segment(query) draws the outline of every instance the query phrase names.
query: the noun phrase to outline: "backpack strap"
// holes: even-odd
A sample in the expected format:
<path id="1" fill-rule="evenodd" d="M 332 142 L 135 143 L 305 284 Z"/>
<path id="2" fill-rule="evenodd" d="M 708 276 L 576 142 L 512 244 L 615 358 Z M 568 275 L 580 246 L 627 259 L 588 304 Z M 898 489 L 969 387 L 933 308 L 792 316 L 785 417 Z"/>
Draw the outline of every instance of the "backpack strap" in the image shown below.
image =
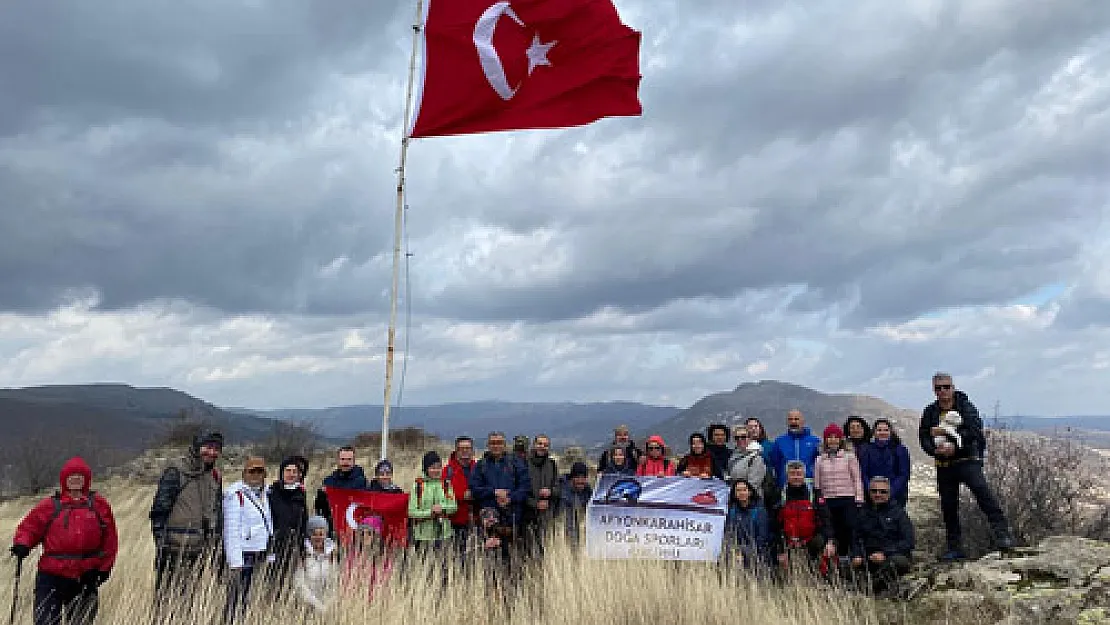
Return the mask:
<path id="1" fill-rule="evenodd" d="M 96 517 L 101 534 L 101 542 L 103 542 L 103 535 L 108 526 L 95 506 L 95 498 L 98 493 L 94 490 L 90 490 L 87 495 L 85 505 Z M 63 508 L 60 491 L 56 491 L 51 496 L 53 504 L 53 513 L 44 527 L 43 532 L 43 539 L 45 539 L 53 522 L 61 515 Z"/>

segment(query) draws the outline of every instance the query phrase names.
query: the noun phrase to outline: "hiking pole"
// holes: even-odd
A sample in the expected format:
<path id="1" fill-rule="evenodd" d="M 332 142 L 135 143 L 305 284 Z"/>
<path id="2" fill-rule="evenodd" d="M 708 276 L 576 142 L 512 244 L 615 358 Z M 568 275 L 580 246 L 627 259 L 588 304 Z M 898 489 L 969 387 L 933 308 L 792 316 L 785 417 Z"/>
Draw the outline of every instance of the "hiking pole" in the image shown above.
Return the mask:
<path id="1" fill-rule="evenodd" d="M 9 625 L 14 625 L 15 621 L 15 616 L 17 604 L 23 559 L 21 558 L 17 558 L 17 562 L 10 614 Z"/>

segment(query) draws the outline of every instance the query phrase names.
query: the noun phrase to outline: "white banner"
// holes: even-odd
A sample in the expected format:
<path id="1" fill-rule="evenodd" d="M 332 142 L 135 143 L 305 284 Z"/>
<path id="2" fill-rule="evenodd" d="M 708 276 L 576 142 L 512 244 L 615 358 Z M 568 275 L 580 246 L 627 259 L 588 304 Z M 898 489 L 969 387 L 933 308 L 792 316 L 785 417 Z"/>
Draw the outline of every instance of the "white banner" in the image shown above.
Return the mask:
<path id="1" fill-rule="evenodd" d="M 599 559 L 635 559 L 715 561 L 720 553 L 728 503 L 729 489 L 726 482 L 716 479 L 673 477 L 635 477 L 610 474 L 600 476 L 592 498 L 587 507 L 586 548 L 588 557 Z"/>

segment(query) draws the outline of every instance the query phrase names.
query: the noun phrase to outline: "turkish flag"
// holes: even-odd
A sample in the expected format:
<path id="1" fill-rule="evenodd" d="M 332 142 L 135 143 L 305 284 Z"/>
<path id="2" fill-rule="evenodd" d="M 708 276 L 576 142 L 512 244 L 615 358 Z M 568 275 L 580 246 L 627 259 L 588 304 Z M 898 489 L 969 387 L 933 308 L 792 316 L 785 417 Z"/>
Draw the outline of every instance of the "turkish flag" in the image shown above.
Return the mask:
<path id="1" fill-rule="evenodd" d="M 610 0 L 426 0 L 423 71 L 410 137 L 424 137 L 454 135 L 518 129 L 555 128 L 584 125 L 607 116 L 639 116 L 643 109 L 638 97 L 640 33 L 624 25 Z"/>
<path id="2" fill-rule="evenodd" d="M 367 517 L 378 516 L 382 518 L 382 535 L 385 540 L 404 547 L 407 543 L 407 527 L 409 495 L 405 493 L 387 493 L 325 487 L 324 488 L 331 511 L 335 531 L 344 541 L 348 540 L 361 521 Z"/>

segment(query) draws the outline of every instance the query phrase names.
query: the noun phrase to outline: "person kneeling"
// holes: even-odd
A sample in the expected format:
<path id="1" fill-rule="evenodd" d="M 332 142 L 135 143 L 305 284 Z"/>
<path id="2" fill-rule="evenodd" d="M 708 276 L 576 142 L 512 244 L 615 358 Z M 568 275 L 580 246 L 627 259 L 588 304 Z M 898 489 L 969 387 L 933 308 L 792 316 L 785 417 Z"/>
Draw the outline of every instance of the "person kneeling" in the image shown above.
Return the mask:
<path id="1" fill-rule="evenodd" d="M 870 574 L 872 591 L 892 595 L 900 593 L 899 578 L 910 570 L 912 565 L 912 552 L 915 541 L 914 528 L 910 519 L 902 507 L 891 501 L 890 481 L 887 477 L 877 476 L 871 479 L 869 488 L 870 504 L 861 510 L 857 517 L 856 542 L 852 560 L 853 569 L 865 570 Z"/>

